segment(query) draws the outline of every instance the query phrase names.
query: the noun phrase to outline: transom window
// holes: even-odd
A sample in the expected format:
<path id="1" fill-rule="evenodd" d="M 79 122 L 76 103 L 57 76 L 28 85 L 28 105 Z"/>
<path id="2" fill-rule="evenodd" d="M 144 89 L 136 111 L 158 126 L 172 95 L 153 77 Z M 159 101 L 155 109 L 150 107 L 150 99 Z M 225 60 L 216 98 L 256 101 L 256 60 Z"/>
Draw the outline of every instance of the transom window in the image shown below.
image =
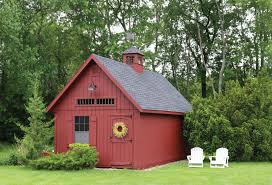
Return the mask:
<path id="1" fill-rule="evenodd" d="M 95 103 L 95 100 L 93 99 L 77 99 L 77 104 L 80 105 L 91 105 Z"/>
<path id="2" fill-rule="evenodd" d="M 75 116 L 75 131 L 89 131 L 89 116 Z"/>
<path id="3" fill-rule="evenodd" d="M 101 99 L 96 99 L 96 104 L 101 105 L 113 105 L 114 103 L 114 99 L 112 98 L 99 98 Z"/>
<path id="4" fill-rule="evenodd" d="M 77 105 L 114 105 L 115 103 L 115 99 L 113 98 L 98 98 L 96 99 L 77 99 Z"/>

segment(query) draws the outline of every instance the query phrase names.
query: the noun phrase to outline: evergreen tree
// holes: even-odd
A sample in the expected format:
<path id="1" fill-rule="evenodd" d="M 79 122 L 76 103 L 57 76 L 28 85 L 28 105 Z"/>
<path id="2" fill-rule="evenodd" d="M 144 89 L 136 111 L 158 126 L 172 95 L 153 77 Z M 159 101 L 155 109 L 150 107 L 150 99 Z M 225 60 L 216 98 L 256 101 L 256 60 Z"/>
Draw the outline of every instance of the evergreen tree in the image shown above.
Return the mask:
<path id="1" fill-rule="evenodd" d="M 17 139 L 16 139 L 18 143 L 18 150 L 21 155 L 27 159 L 34 159 L 39 157 L 41 153 L 50 143 L 53 136 L 53 131 L 51 126 L 53 121 L 54 120 L 47 121 L 45 113 L 45 105 L 42 98 L 39 94 L 39 85 L 38 80 L 35 80 L 33 84 L 33 94 L 29 99 L 27 104 L 26 109 L 29 114 L 28 120 L 29 122 L 29 126 L 25 126 L 21 124 L 19 125 L 25 135 L 24 136 L 21 140 Z"/>

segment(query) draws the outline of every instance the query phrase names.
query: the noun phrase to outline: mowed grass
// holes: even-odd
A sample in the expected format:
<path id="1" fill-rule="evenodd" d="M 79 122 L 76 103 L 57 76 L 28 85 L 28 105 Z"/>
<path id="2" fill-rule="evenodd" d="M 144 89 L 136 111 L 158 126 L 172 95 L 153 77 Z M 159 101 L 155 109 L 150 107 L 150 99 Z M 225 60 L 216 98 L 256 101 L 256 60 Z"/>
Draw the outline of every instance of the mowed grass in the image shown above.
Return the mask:
<path id="1" fill-rule="evenodd" d="M 6 166 L 0 166 L 0 184 L 3 185 L 82 185 L 93 185 L 97 184 L 102 185 L 268 185 L 272 184 L 272 163 L 266 162 L 251 162 L 243 163 L 245 162 L 235 163 L 237 162 L 230 163 L 230 168 L 220 169 L 210 169 L 209 164 L 205 164 L 205 168 L 188 168 L 186 161 L 183 161 L 170 164 L 169 165 L 147 171 L 139 170 L 99 170 L 99 169 L 75 171 L 60 171 L 34 170 L 26 167 Z"/>
<path id="2" fill-rule="evenodd" d="M 231 162 L 229 168 L 221 169 L 213 169 L 209 168 L 209 164 L 206 162 L 204 168 L 188 168 L 186 160 L 174 163 L 149 170 L 109 169 L 99 169 L 75 171 L 58 171 L 38 170 L 34 170 L 30 168 L 21 166 L 0 166 L 0 185 L 97 185 L 95 184 L 102 185 L 268 185 L 272 184 L 272 163 L 268 162 Z M 7 157 L 10 153 L 14 151 L 14 147 L 12 146 L 0 143 L 0 162 Z"/>

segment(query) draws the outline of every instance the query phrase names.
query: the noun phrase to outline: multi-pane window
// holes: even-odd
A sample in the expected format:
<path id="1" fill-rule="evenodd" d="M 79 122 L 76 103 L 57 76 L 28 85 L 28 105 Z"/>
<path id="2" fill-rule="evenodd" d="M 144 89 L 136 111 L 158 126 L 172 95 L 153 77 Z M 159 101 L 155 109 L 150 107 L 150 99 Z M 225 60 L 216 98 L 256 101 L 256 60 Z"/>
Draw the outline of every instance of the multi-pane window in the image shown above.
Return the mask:
<path id="1" fill-rule="evenodd" d="M 96 99 L 96 104 L 101 105 L 113 105 L 114 103 L 114 98 L 99 98 L 101 99 Z"/>
<path id="2" fill-rule="evenodd" d="M 134 56 L 127 56 L 127 64 L 133 64 Z"/>
<path id="3" fill-rule="evenodd" d="M 75 131 L 89 131 L 89 116 L 75 116 Z"/>
<path id="4" fill-rule="evenodd" d="M 80 105 L 91 105 L 95 103 L 95 100 L 93 99 L 77 99 L 77 104 Z"/>
<path id="5" fill-rule="evenodd" d="M 115 99 L 113 98 L 98 98 L 96 99 L 77 99 L 77 105 L 114 105 L 115 103 Z"/>
<path id="6" fill-rule="evenodd" d="M 138 64 L 143 65 L 143 57 L 138 57 Z"/>

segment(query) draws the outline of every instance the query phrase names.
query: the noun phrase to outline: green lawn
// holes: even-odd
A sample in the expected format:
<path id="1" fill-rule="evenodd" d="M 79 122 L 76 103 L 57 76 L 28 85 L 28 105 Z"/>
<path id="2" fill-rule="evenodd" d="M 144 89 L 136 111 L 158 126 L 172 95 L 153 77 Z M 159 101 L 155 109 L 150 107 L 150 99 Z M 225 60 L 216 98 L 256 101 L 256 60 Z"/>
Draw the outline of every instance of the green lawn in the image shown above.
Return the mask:
<path id="1" fill-rule="evenodd" d="M 167 166 L 149 171 L 129 170 L 99 170 L 95 169 L 93 170 L 71 171 L 39 171 L 24 167 L 4 166 L 0 166 L 0 184 L 5 185 L 78 185 L 82 184 L 87 185 L 98 184 L 109 185 L 107 184 L 122 185 L 151 185 L 155 184 L 164 185 L 203 185 L 258 185 L 256 184 L 268 185 L 272 184 L 272 163 L 252 163 L 254 162 L 246 163 L 230 163 L 230 167 L 225 169 L 212 169 L 208 168 L 208 164 L 205 164 L 205 168 L 199 169 L 193 168 L 188 168 L 185 161 L 171 164 Z"/>
<path id="2" fill-rule="evenodd" d="M 110 184 L 115 185 L 185 185 L 260 185 L 272 185 L 272 163 L 268 162 L 247 162 L 249 163 L 241 162 L 231 162 L 229 168 L 221 169 L 210 169 L 208 163 L 205 163 L 205 168 L 187 168 L 187 161 L 183 161 L 170 164 L 156 169 L 148 170 L 99 170 L 95 169 L 93 170 L 71 171 L 59 171 L 33 170 L 29 168 L 20 166 L 0 166 L 0 185 L 82 185 L 91 185 L 95 184 L 106 185 Z M 0 161 L 6 158 L 14 149 L 14 147 L 3 144 L 0 143 Z"/>

